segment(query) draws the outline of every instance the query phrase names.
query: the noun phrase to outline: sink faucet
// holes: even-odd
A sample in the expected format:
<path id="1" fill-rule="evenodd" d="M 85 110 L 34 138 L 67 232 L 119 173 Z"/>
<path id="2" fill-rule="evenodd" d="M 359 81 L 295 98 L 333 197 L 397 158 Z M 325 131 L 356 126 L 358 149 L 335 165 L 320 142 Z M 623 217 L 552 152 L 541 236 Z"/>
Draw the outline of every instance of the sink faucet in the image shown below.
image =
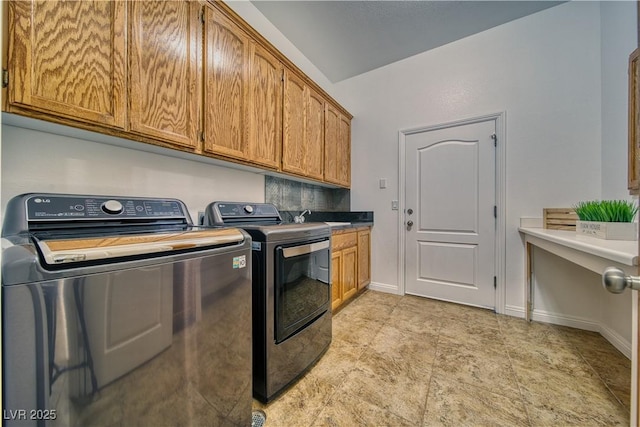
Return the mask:
<path id="1" fill-rule="evenodd" d="M 311 214 L 311 211 L 307 209 L 300 214 L 301 215 L 294 216 L 294 222 L 297 223 L 304 223 L 305 219 L 304 215 L 308 213 L 309 214 Z"/>

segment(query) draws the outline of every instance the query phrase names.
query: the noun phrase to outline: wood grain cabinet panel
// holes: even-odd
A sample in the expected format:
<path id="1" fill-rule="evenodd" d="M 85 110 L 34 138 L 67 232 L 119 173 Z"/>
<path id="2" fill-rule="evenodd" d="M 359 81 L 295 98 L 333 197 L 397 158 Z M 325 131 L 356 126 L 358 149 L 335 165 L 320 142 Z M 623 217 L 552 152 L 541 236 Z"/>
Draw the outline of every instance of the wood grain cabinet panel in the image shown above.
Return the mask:
<path id="1" fill-rule="evenodd" d="M 343 301 L 346 301 L 352 297 L 357 293 L 358 289 L 357 277 L 358 275 L 357 271 L 358 263 L 357 246 L 353 246 L 342 251 L 343 264 L 342 267 L 342 297 Z"/>
<path id="2" fill-rule="evenodd" d="M 350 187 L 351 163 L 350 151 L 351 153 L 350 119 L 340 113 L 338 109 L 330 103 L 326 103 L 325 114 L 325 145 L 324 168 L 324 181 L 340 185 L 346 187 Z"/>
<path id="3" fill-rule="evenodd" d="M 283 65 L 270 52 L 252 41 L 250 55 L 250 86 L 248 107 L 249 111 L 249 157 L 252 162 L 274 169 L 279 169 L 281 161 L 282 129 L 282 95 Z"/>
<path id="4" fill-rule="evenodd" d="M 284 129 L 282 170 L 288 172 L 319 180 L 324 178 L 324 108 L 325 103 L 324 99 L 298 76 L 285 70 L 285 89 L 283 123 Z"/>
<path id="5" fill-rule="evenodd" d="M 338 134 L 338 146 L 337 151 L 338 161 L 337 159 L 338 167 L 338 184 L 339 184 L 345 187 L 350 187 L 351 179 L 351 130 L 350 119 L 349 119 L 343 115 L 340 115 L 338 127 L 339 127 Z"/>
<path id="6" fill-rule="evenodd" d="M 339 121 L 340 119 L 340 113 L 330 104 L 326 102 L 325 115 L 325 142 L 324 165 L 324 180 L 333 183 L 339 183 L 338 158 Z"/>
<path id="7" fill-rule="evenodd" d="M 337 233 L 332 235 L 332 250 L 337 251 L 343 250 L 343 249 L 356 246 L 357 244 L 357 232 L 348 231 L 347 232 Z"/>
<path id="8" fill-rule="evenodd" d="M 331 264 L 332 272 L 332 311 L 334 311 L 340 307 L 343 303 L 342 292 L 342 252 L 338 251 L 339 252 L 332 252 Z"/>
<path id="9" fill-rule="evenodd" d="M 360 227 L 361 228 L 335 231 L 332 234 L 332 310 L 335 311 L 370 283 L 370 228 Z"/>
<path id="10" fill-rule="evenodd" d="M 635 195 L 640 194 L 640 174 L 639 170 L 640 160 L 640 66 L 639 62 L 640 58 L 640 48 L 636 48 L 631 54 L 629 58 L 628 75 L 628 86 L 629 90 L 628 95 L 628 187 L 630 194 Z"/>
<path id="11" fill-rule="evenodd" d="M 198 142 L 198 110 L 201 95 L 199 85 L 199 53 L 201 41 L 200 7 L 197 3 L 188 1 L 132 1 L 130 5 L 129 19 L 130 23 L 130 96 L 130 121 L 131 131 L 158 138 L 181 145 L 195 148 Z"/>
<path id="12" fill-rule="evenodd" d="M 358 291 L 364 288 L 371 282 L 370 265 L 370 257 L 371 235 L 370 229 L 357 231 L 358 245 Z"/>
<path id="13" fill-rule="evenodd" d="M 284 87 L 283 128 L 282 161 L 282 170 L 288 172 L 300 175 L 305 175 L 305 127 L 306 111 L 305 107 L 306 97 L 306 89 L 303 80 L 288 70 L 285 70 Z"/>
<path id="14" fill-rule="evenodd" d="M 14 1 L 9 3 L 9 40 L 8 63 L 11 82 L 8 95 L 10 103 L 61 116 L 118 128 L 124 128 L 126 105 L 125 90 L 126 58 L 126 13 L 124 1 L 88 1 Z"/>
<path id="15" fill-rule="evenodd" d="M 204 143 L 203 150 L 206 152 L 243 160 L 248 158 L 247 134 L 248 130 L 248 114 L 247 101 L 249 89 L 248 71 L 250 40 L 247 34 L 237 25 L 216 9 L 206 5 L 205 10 L 204 47 L 203 69 L 204 75 Z"/>
<path id="16" fill-rule="evenodd" d="M 322 180 L 324 176 L 324 117 L 325 103 L 324 98 L 311 88 L 307 87 L 306 101 L 305 105 L 306 109 L 305 146 L 306 146 L 305 161 L 305 175 L 312 179 Z"/>
<path id="17" fill-rule="evenodd" d="M 344 187 L 350 187 L 350 115 L 227 6 L 222 2 L 186 0 L 110 0 L 65 1 L 61 0 L 12 0 L 7 2 L 8 49 L 5 59 L 8 83 L 3 91 L 3 110 L 151 144 L 163 146 L 265 169 L 269 169 Z"/>

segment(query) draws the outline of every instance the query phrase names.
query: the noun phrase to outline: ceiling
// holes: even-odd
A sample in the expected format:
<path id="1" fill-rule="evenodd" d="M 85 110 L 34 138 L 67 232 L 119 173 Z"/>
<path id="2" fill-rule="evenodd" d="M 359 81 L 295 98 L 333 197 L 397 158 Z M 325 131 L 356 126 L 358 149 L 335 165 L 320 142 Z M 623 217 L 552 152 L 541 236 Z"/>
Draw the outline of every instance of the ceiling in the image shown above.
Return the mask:
<path id="1" fill-rule="evenodd" d="M 454 41 L 559 4 L 564 2 L 547 0 L 539 1 L 377 1 L 366 0 L 356 1 L 286 1 L 254 0 L 253 5 L 293 43 L 328 79 L 334 83 Z"/>

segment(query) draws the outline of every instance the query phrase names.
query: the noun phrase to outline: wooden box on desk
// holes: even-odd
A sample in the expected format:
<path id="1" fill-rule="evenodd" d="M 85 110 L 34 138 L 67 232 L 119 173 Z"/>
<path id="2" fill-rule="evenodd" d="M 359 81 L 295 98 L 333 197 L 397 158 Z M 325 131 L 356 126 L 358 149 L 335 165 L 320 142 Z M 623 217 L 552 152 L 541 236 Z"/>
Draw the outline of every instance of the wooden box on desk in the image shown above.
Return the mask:
<path id="1" fill-rule="evenodd" d="M 543 228 L 548 229 L 552 229 L 572 231 L 576 231 L 576 224 L 578 217 L 573 208 L 543 208 Z"/>

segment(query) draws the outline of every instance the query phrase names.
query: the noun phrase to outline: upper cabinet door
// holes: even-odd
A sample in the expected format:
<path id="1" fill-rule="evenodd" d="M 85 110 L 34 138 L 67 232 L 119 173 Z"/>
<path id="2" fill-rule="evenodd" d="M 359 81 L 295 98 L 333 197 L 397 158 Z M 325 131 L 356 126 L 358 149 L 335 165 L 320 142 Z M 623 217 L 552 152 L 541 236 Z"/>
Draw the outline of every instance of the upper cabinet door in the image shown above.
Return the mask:
<path id="1" fill-rule="evenodd" d="M 325 153 L 324 176 L 325 181 L 346 187 L 350 187 L 350 150 L 350 119 L 342 115 L 333 105 L 326 103 L 325 114 Z"/>
<path id="2" fill-rule="evenodd" d="M 200 7 L 196 2 L 182 1 L 134 1 L 130 3 L 129 17 L 130 23 L 130 125 L 132 131 L 189 147 L 195 147 L 197 143 L 198 117 L 198 109 L 200 96 L 198 64 L 198 58 L 201 41 L 201 26 L 199 18 Z"/>
<path id="3" fill-rule="evenodd" d="M 306 129 L 306 175 L 311 178 L 322 180 L 324 168 L 324 133 L 325 129 L 324 124 L 325 103 L 324 99 L 313 90 L 308 88 L 306 104 L 307 112 Z"/>
<path id="4" fill-rule="evenodd" d="M 305 124 L 306 112 L 305 108 L 306 100 L 306 89 L 303 80 L 286 69 L 285 73 L 284 96 L 283 119 L 283 135 L 282 170 L 301 175 L 305 175 Z"/>
<path id="5" fill-rule="evenodd" d="M 339 183 L 338 145 L 339 135 L 339 126 L 340 116 L 337 110 L 330 104 L 326 102 L 325 115 L 325 145 L 324 168 L 324 180 L 331 183 Z"/>
<path id="6" fill-rule="evenodd" d="M 251 43 L 250 60 L 250 75 L 248 108 L 249 112 L 249 157 L 252 162 L 274 169 L 279 169 L 281 160 L 282 130 L 283 65 L 268 51 L 255 43 Z"/>
<path id="7" fill-rule="evenodd" d="M 120 128 L 125 127 L 125 79 L 126 71 L 125 44 L 126 36 L 125 5 L 124 1 L 14 1 L 9 3 L 9 59 L 10 75 L 9 102 L 14 105 L 21 105 L 60 116 Z"/>
<path id="8" fill-rule="evenodd" d="M 204 73 L 204 151 L 238 159 L 248 160 L 247 136 L 248 132 L 248 114 L 247 103 L 249 82 L 248 78 L 249 48 L 249 38 L 241 28 L 216 9 L 207 5 L 205 11 L 204 57 L 203 61 Z"/>
<path id="9" fill-rule="evenodd" d="M 351 125 L 350 119 L 340 114 L 339 125 L 338 160 L 339 184 L 345 187 L 350 187 L 351 181 Z"/>

